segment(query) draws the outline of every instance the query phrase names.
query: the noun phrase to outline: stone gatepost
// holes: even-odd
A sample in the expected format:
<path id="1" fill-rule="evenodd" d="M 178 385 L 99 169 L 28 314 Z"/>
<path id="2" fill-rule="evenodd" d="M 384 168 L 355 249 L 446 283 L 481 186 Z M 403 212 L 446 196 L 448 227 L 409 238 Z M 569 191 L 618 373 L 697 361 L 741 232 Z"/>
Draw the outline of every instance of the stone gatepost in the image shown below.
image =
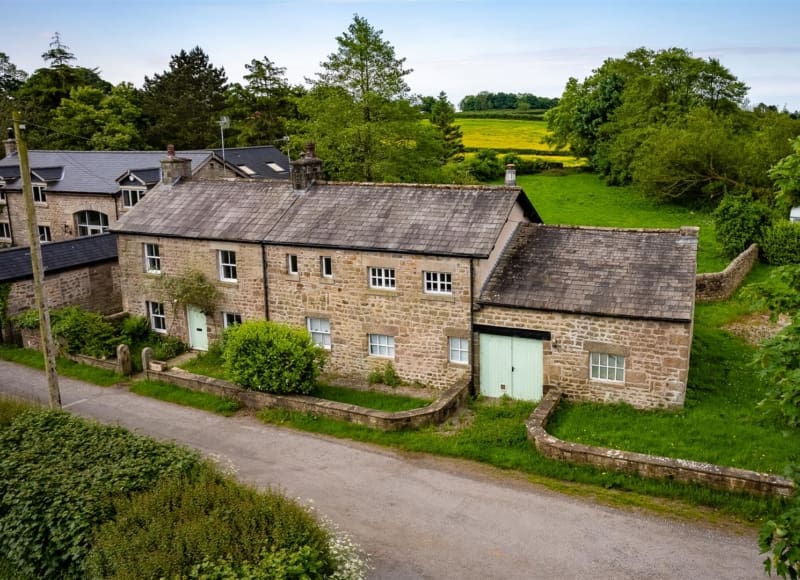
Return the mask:
<path id="1" fill-rule="evenodd" d="M 116 372 L 123 376 L 128 376 L 132 374 L 132 364 L 129 346 L 120 343 L 117 348 L 116 353 L 117 365 Z"/>
<path id="2" fill-rule="evenodd" d="M 141 356 L 142 364 L 142 368 L 145 374 L 145 375 L 149 380 L 150 363 L 153 358 L 153 352 L 151 347 L 145 347 L 142 351 Z"/>

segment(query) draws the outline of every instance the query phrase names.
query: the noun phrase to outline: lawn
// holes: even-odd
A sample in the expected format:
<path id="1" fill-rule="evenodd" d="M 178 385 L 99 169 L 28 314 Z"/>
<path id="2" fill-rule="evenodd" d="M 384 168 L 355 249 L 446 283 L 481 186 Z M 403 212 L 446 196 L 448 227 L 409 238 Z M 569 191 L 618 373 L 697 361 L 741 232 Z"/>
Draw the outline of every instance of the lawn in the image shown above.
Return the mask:
<path id="1" fill-rule="evenodd" d="M 111 371 L 80 363 L 64 358 L 58 357 L 56 362 L 57 374 L 103 386 L 109 386 L 122 381 L 123 377 Z M 45 366 L 43 354 L 37 350 L 0 345 L 0 359 L 18 363 L 44 371 Z"/>
<path id="2" fill-rule="evenodd" d="M 173 385 L 165 382 L 146 380 L 136 382 L 130 387 L 131 392 L 144 396 L 212 412 L 225 416 L 232 416 L 241 406 L 238 401 Z"/>
<path id="3" fill-rule="evenodd" d="M 581 172 L 570 172 L 563 174 L 546 173 L 542 174 L 517 176 L 517 182 L 525 191 L 546 224 L 562 224 L 632 228 L 676 228 L 685 226 L 700 226 L 698 260 L 698 272 L 715 272 L 724 269 L 729 262 L 716 238 L 716 233 L 711 214 L 707 211 L 690 209 L 679 205 L 655 202 L 632 187 L 614 187 L 606 185 L 603 179 L 594 174 Z"/>

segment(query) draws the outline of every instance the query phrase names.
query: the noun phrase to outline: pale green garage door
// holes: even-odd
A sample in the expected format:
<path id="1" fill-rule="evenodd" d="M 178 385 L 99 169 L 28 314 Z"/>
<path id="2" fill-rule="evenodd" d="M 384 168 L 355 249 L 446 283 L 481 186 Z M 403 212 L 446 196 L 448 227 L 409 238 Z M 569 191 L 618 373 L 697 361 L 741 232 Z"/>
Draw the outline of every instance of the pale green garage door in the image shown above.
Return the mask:
<path id="1" fill-rule="evenodd" d="M 507 395 L 514 399 L 538 401 L 542 398 L 543 369 L 543 343 L 539 340 L 510 336 L 504 336 L 480 333 L 480 393 L 488 397 L 500 397 Z"/>

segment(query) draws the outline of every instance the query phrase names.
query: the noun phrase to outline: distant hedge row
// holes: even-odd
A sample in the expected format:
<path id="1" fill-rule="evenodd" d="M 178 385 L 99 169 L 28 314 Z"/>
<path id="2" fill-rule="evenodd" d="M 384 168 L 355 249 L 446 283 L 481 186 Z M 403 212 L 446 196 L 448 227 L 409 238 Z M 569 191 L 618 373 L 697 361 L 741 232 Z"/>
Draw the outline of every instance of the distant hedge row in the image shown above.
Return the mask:
<path id="1" fill-rule="evenodd" d="M 513 109 L 508 110 L 494 110 L 472 111 L 462 111 L 455 114 L 456 118 L 507 119 L 543 120 L 545 111 L 540 109 L 519 110 Z"/>

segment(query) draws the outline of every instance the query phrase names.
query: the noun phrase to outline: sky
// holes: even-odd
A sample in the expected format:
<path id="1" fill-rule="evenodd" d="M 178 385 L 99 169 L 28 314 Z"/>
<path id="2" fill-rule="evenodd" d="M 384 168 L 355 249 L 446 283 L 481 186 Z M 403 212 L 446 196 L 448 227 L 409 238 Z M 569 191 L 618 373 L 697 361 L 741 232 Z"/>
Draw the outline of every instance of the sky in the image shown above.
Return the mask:
<path id="1" fill-rule="evenodd" d="M 199 45 L 215 66 L 223 66 L 231 82 L 241 82 L 245 64 L 265 56 L 284 69 L 291 84 L 300 84 L 320 70 L 320 62 L 337 49 L 336 37 L 345 32 L 356 14 L 367 19 L 413 71 L 406 79 L 414 94 L 436 95 L 443 90 L 455 105 L 466 95 L 482 91 L 532 94 L 558 98 L 570 76 L 583 80 L 607 58 L 621 58 L 629 51 L 643 46 L 655 50 L 676 47 L 687 49 L 696 57 L 717 59 L 750 88 L 748 98 L 752 106 L 761 102 L 794 111 L 800 109 L 800 0 L 618 0 L 614 1 L 512 0 L 283 0 L 0 0 L 0 49 L 18 67 L 30 73 L 46 64 L 41 58 L 56 30 L 78 60 L 74 64 L 99 69 L 103 78 L 115 84 L 126 80 L 141 88 L 144 78 L 167 70 L 172 55 Z"/>

